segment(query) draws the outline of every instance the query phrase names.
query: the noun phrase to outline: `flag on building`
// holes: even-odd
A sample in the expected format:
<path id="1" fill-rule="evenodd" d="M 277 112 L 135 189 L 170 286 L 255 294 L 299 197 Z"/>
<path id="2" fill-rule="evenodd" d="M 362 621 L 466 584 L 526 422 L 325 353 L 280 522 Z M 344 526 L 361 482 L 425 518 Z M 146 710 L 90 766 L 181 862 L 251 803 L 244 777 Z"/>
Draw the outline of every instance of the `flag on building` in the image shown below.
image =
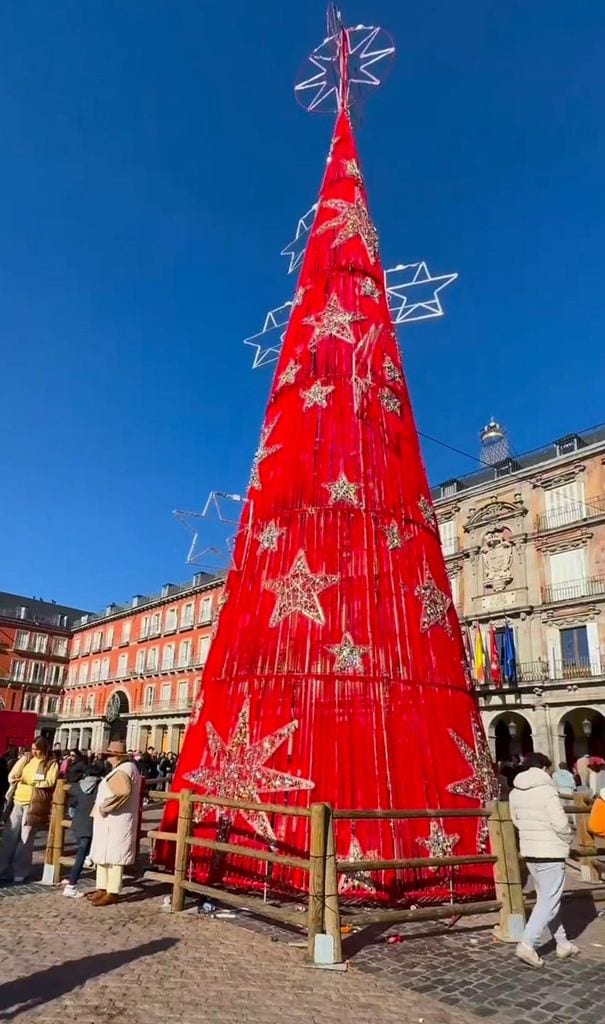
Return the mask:
<path id="1" fill-rule="evenodd" d="M 493 624 L 490 624 L 489 631 L 490 659 L 490 678 L 492 683 L 497 686 L 502 686 L 502 676 L 497 638 Z"/>
<path id="2" fill-rule="evenodd" d="M 507 623 L 505 626 L 503 644 L 503 660 L 502 658 L 504 680 L 508 683 L 514 683 L 517 679 L 516 653 L 515 648 L 514 635 L 512 627 Z"/>
<path id="3" fill-rule="evenodd" d="M 485 655 L 482 633 L 478 623 L 476 627 L 475 644 L 474 661 L 475 678 L 478 684 L 484 684 L 486 680 Z"/>

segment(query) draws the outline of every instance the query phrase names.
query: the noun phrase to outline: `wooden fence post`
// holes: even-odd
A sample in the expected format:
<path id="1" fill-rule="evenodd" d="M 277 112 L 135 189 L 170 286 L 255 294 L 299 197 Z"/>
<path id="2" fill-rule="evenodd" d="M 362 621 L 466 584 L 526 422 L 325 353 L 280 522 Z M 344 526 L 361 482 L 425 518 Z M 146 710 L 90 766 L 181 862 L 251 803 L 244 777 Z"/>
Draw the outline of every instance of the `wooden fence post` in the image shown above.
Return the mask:
<path id="1" fill-rule="evenodd" d="M 327 834 L 327 805 L 322 803 L 312 803 L 310 809 L 310 848 L 309 852 L 310 860 L 309 884 L 308 919 L 308 955 L 312 960 L 314 956 L 315 936 L 323 931 L 324 919 L 325 875 Z"/>
<path id="2" fill-rule="evenodd" d="M 332 937 L 334 944 L 334 963 L 342 963 L 342 940 L 338 892 L 338 877 L 333 816 L 331 806 L 327 804 L 327 830 L 325 876 L 325 929 L 328 936 Z"/>
<path id="3" fill-rule="evenodd" d="M 58 779 L 54 789 L 45 856 L 42 880 L 42 884 L 49 885 L 56 885 L 60 881 L 61 859 L 63 854 L 64 836 L 63 820 L 65 816 L 66 800 L 66 785 L 64 780 Z"/>
<path id="4" fill-rule="evenodd" d="M 491 815 L 488 822 L 492 852 L 498 859 L 493 867 L 496 897 L 502 904 L 499 925 L 496 930 L 499 938 L 505 942 L 520 942 L 525 923 L 525 910 L 523 897 L 521 871 L 515 831 L 511 818 L 509 803 L 504 801 L 493 804 Z"/>
<path id="5" fill-rule="evenodd" d="M 173 890 L 171 907 L 172 911 L 182 911 L 184 907 L 185 891 L 182 884 L 186 879 L 186 873 L 190 850 L 187 840 L 190 836 L 193 816 L 193 805 L 191 801 L 192 791 L 188 789 L 182 789 L 179 795 L 179 809 L 177 826 Z"/>

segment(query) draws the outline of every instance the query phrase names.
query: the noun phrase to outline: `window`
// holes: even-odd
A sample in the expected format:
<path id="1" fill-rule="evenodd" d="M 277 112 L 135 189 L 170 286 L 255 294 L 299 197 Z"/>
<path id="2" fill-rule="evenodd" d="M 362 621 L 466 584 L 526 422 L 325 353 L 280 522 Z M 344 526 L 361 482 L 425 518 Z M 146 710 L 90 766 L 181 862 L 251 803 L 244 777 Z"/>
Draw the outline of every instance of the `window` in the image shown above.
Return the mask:
<path id="1" fill-rule="evenodd" d="M 172 632 L 176 630 L 177 626 L 177 608 L 170 608 L 166 613 L 166 617 L 165 632 Z"/>
<path id="2" fill-rule="evenodd" d="M 453 496 L 457 493 L 460 488 L 460 482 L 456 479 L 452 479 L 441 484 L 440 493 L 441 498 L 445 498 Z"/>
<path id="3" fill-rule="evenodd" d="M 158 648 L 151 648 L 147 651 L 146 664 L 147 671 L 157 671 L 158 665 Z"/>
<path id="4" fill-rule="evenodd" d="M 65 715 L 69 715 L 71 711 L 72 705 L 72 697 L 66 697 L 63 703 L 63 712 Z"/>
<path id="5" fill-rule="evenodd" d="M 545 596 L 547 601 L 571 600 L 583 596 L 587 593 L 587 588 L 585 568 L 585 552 L 583 548 L 576 548 L 572 550 L 554 553 L 549 556 L 550 578 L 550 585 Z"/>
<path id="6" fill-rule="evenodd" d="M 73 685 L 76 683 L 78 671 L 78 667 L 75 665 L 71 665 L 68 670 L 67 681 L 69 685 Z"/>
<path id="7" fill-rule="evenodd" d="M 185 667 L 189 665 L 191 660 L 191 640 L 184 640 L 179 644 L 178 663 L 178 667 Z"/>
<path id="8" fill-rule="evenodd" d="M 92 639 L 92 643 L 91 650 L 94 652 L 100 651 L 102 646 L 103 630 L 98 630 L 93 633 Z"/>
<path id="9" fill-rule="evenodd" d="M 34 650 L 39 653 L 45 653 L 47 649 L 48 643 L 48 638 L 47 634 L 43 634 L 35 633 L 34 636 Z"/>
<path id="10" fill-rule="evenodd" d="M 146 654 L 145 650 L 138 650 L 136 658 L 136 671 L 139 673 L 143 673 L 145 669 Z"/>
<path id="11" fill-rule="evenodd" d="M 164 646 L 162 653 L 162 661 L 161 666 L 163 670 L 171 669 L 174 667 L 175 651 L 175 645 L 171 643 Z"/>
<path id="12" fill-rule="evenodd" d="M 37 695 L 30 693 L 28 693 L 25 695 L 23 707 L 24 711 L 36 711 L 36 699 Z"/>
<path id="13" fill-rule="evenodd" d="M 100 680 L 105 681 L 109 678 L 110 672 L 110 658 L 103 658 L 101 663 Z"/>
<path id="14" fill-rule="evenodd" d="M 44 683 L 46 676 L 46 666 L 44 663 L 32 662 L 30 666 L 30 681 L 37 683 Z"/>
<path id="15" fill-rule="evenodd" d="M 582 479 L 576 477 L 575 481 L 544 491 L 545 507 L 545 525 L 547 529 L 553 529 L 565 526 L 585 517 L 586 513 L 584 499 L 584 483 Z"/>
<path id="16" fill-rule="evenodd" d="M 68 652 L 68 637 L 55 637 L 54 639 L 53 650 L 54 654 L 61 657 L 66 657 Z"/>
<path id="17" fill-rule="evenodd" d="M 80 695 L 75 698 L 75 702 L 74 709 L 76 714 L 81 715 L 83 708 L 83 697 Z"/>
<path id="18" fill-rule="evenodd" d="M 187 628 L 193 626 L 194 614 L 194 606 L 192 602 L 184 605 L 181 610 L 181 628 Z"/>
<path id="19" fill-rule="evenodd" d="M 81 686 L 87 684 L 88 680 L 89 667 L 88 663 L 80 664 L 78 676 L 78 681 Z"/>
<path id="20" fill-rule="evenodd" d="M 157 612 L 152 615 L 150 621 L 150 636 L 158 636 L 161 632 L 161 613 Z"/>
<path id="21" fill-rule="evenodd" d="M 458 548 L 457 525 L 455 518 L 451 519 L 438 524 L 443 554 L 447 556 L 456 552 Z"/>
<path id="22" fill-rule="evenodd" d="M 49 683 L 53 685 L 58 686 L 62 684 L 64 678 L 65 670 L 63 665 L 54 664 L 50 666 L 50 674 Z"/>
<path id="23" fill-rule="evenodd" d="M 180 706 L 186 705 L 188 700 L 188 695 L 189 685 L 188 681 L 183 681 L 179 683 L 178 692 L 178 701 Z"/>
<path id="24" fill-rule="evenodd" d="M 83 635 L 82 644 L 82 654 L 86 654 L 90 653 L 92 636 L 90 632 Z"/>
<path id="25" fill-rule="evenodd" d="M 207 624 L 212 621 L 212 597 L 204 597 L 200 603 L 200 623 Z"/>
<path id="26" fill-rule="evenodd" d="M 111 649 L 113 645 L 114 637 L 114 627 L 109 627 L 105 632 L 104 649 Z"/>
<path id="27" fill-rule="evenodd" d="M 98 659 L 91 662 L 90 682 L 97 682 L 100 678 L 100 668 L 101 664 Z"/>
<path id="28" fill-rule="evenodd" d="M 95 702 L 95 695 L 91 693 L 87 696 L 86 701 L 86 708 L 90 715 L 94 714 Z"/>
<path id="29" fill-rule="evenodd" d="M 122 624 L 121 630 L 121 634 L 120 643 L 125 644 L 130 642 L 131 634 L 132 620 L 126 619 Z"/>
<path id="30" fill-rule="evenodd" d="M 143 616 L 140 621 L 139 626 L 139 639 L 145 638 L 149 636 L 149 627 L 150 623 L 149 616 Z"/>
<path id="31" fill-rule="evenodd" d="M 118 662 L 118 672 L 117 670 L 118 677 L 122 677 L 128 674 L 128 653 L 124 653 L 119 655 Z"/>
<path id="32" fill-rule="evenodd" d="M 144 697 L 144 706 L 148 708 L 153 705 L 154 697 L 154 686 L 149 686 L 145 688 Z"/>
<path id="33" fill-rule="evenodd" d="M 58 702 L 59 698 L 56 696 L 49 696 L 47 703 L 47 714 L 56 714 L 58 709 Z"/>
<path id="34" fill-rule="evenodd" d="M 198 664 L 204 665 L 206 661 L 208 656 L 208 654 L 211 640 L 210 636 L 204 636 L 199 639 L 198 646 Z"/>
<path id="35" fill-rule="evenodd" d="M 17 681 L 23 681 L 25 678 L 26 661 L 22 660 L 12 660 L 11 674 L 12 678 Z"/>
<path id="36" fill-rule="evenodd" d="M 563 677 L 575 676 L 585 674 L 590 675 L 590 662 L 587 626 L 561 629 L 560 634 L 561 657 L 563 670 Z"/>
<path id="37" fill-rule="evenodd" d="M 77 658 L 80 654 L 81 638 L 79 634 L 73 639 L 72 652 L 72 656 Z"/>
<path id="38" fill-rule="evenodd" d="M 164 683 L 161 688 L 161 702 L 164 706 L 170 703 L 171 699 L 171 692 L 172 688 L 171 683 Z"/>
<path id="39" fill-rule="evenodd" d="M 27 650 L 29 646 L 30 634 L 27 632 L 20 630 L 17 633 L 15 643 L 15 648 L 22 650 Z"/>
<path id="40" fill-rule="evenodd" d="M 449 580 L 452 593 L 452 601 L 455 607 L 458 608 L 460 601 L 459 585 L 460 577 L 459 573 L 457 573 L 449 577 Z"/>

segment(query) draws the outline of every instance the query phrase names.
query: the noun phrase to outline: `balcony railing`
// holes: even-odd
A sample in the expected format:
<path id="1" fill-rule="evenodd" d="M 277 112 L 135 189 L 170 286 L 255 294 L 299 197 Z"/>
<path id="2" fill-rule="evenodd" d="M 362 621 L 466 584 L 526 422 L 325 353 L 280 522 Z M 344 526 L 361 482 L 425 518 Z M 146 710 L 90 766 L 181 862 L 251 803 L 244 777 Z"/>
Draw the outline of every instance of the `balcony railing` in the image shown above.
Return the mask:
<path id="1" fill-rule="evenodd" d="M 550 585 L 542 588 L 542 602 L 546 604 L 560 602 L 571 601 L 579 598 L 605 594 L 605 575 L 599 575 Z"/>
<path id="2" fill-rule="evenodd" d="M 605 512 L 605 494 L 596 497 L 587 499 L 583 502 L 577 501 L 548 511 L 537 516 L 536 521 L 536 531 L 540 533 L 563 528 L 599 516 Z"/>
<path id="3" fill-rule="evenodd" d="M 167 714 L 180 712 L 187 713 L 191 710 L 194 702 L 192 697 L 180 700 L 164 701 L 155 701 L 148 705 L 142 704 L 136 709 L 136 715 L 141 716 L 148 714 L 167 713 Z"/>
<path id="4" fill-rule="evenodd" d="M 57 712 L 59 718 L 64 721 L 78 720 L 84 718 L 90 718 L 95 716 L 96 711 L 94 707 L 84 707 L 79 710 L 72 709 L 69 711 L 61 710 Z"/>
<path id="5" fill-rule="evenodd" d="M 563 681 L 575 681 L 590 678 L 598 678 L 605 675 L 605 650 L 600 657 L 583 659 L 581 658 L 570 661 L 558 660 L 551 664 L 544 660 L 539 660 L 535 662 L 518 662 L 516 668 L 516 680 L 509 682 L 503 681 L 500 685 L 487 681 L 487 688 L 497 687 L 504 689 L 513 689 L 519 686 L 555 683 Z M 479 694 L 483 685 L 479 684 Z"/>

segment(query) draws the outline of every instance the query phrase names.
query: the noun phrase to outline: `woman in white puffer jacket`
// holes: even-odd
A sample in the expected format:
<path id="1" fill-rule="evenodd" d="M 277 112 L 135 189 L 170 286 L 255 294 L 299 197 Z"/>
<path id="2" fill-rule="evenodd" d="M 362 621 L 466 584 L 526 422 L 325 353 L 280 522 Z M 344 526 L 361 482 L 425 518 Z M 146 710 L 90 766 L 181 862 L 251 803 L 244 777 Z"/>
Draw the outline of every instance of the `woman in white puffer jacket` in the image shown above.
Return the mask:
<path id="1" fill-rule="evenodd" d="M 516 950 L 518 958 L 533 967 L 542 967 L 544 962 L 535 950 L 546 927 L 550 928 L 556 943 L 558 957 L 565 958 L 576 955 L 580 950 L 568 939 L 560 917 L 561 901 L 565 879 L 565 868 L 572 837 L 571 829 L 556 788 L 550 774 L 551 762 L 544 754 L 534 753 L 525 758 L 521 771 L 516 775 L 510 798 L 511 817 L 519 832 L 520 850 L 536 886 L 537 900 Z"/>

